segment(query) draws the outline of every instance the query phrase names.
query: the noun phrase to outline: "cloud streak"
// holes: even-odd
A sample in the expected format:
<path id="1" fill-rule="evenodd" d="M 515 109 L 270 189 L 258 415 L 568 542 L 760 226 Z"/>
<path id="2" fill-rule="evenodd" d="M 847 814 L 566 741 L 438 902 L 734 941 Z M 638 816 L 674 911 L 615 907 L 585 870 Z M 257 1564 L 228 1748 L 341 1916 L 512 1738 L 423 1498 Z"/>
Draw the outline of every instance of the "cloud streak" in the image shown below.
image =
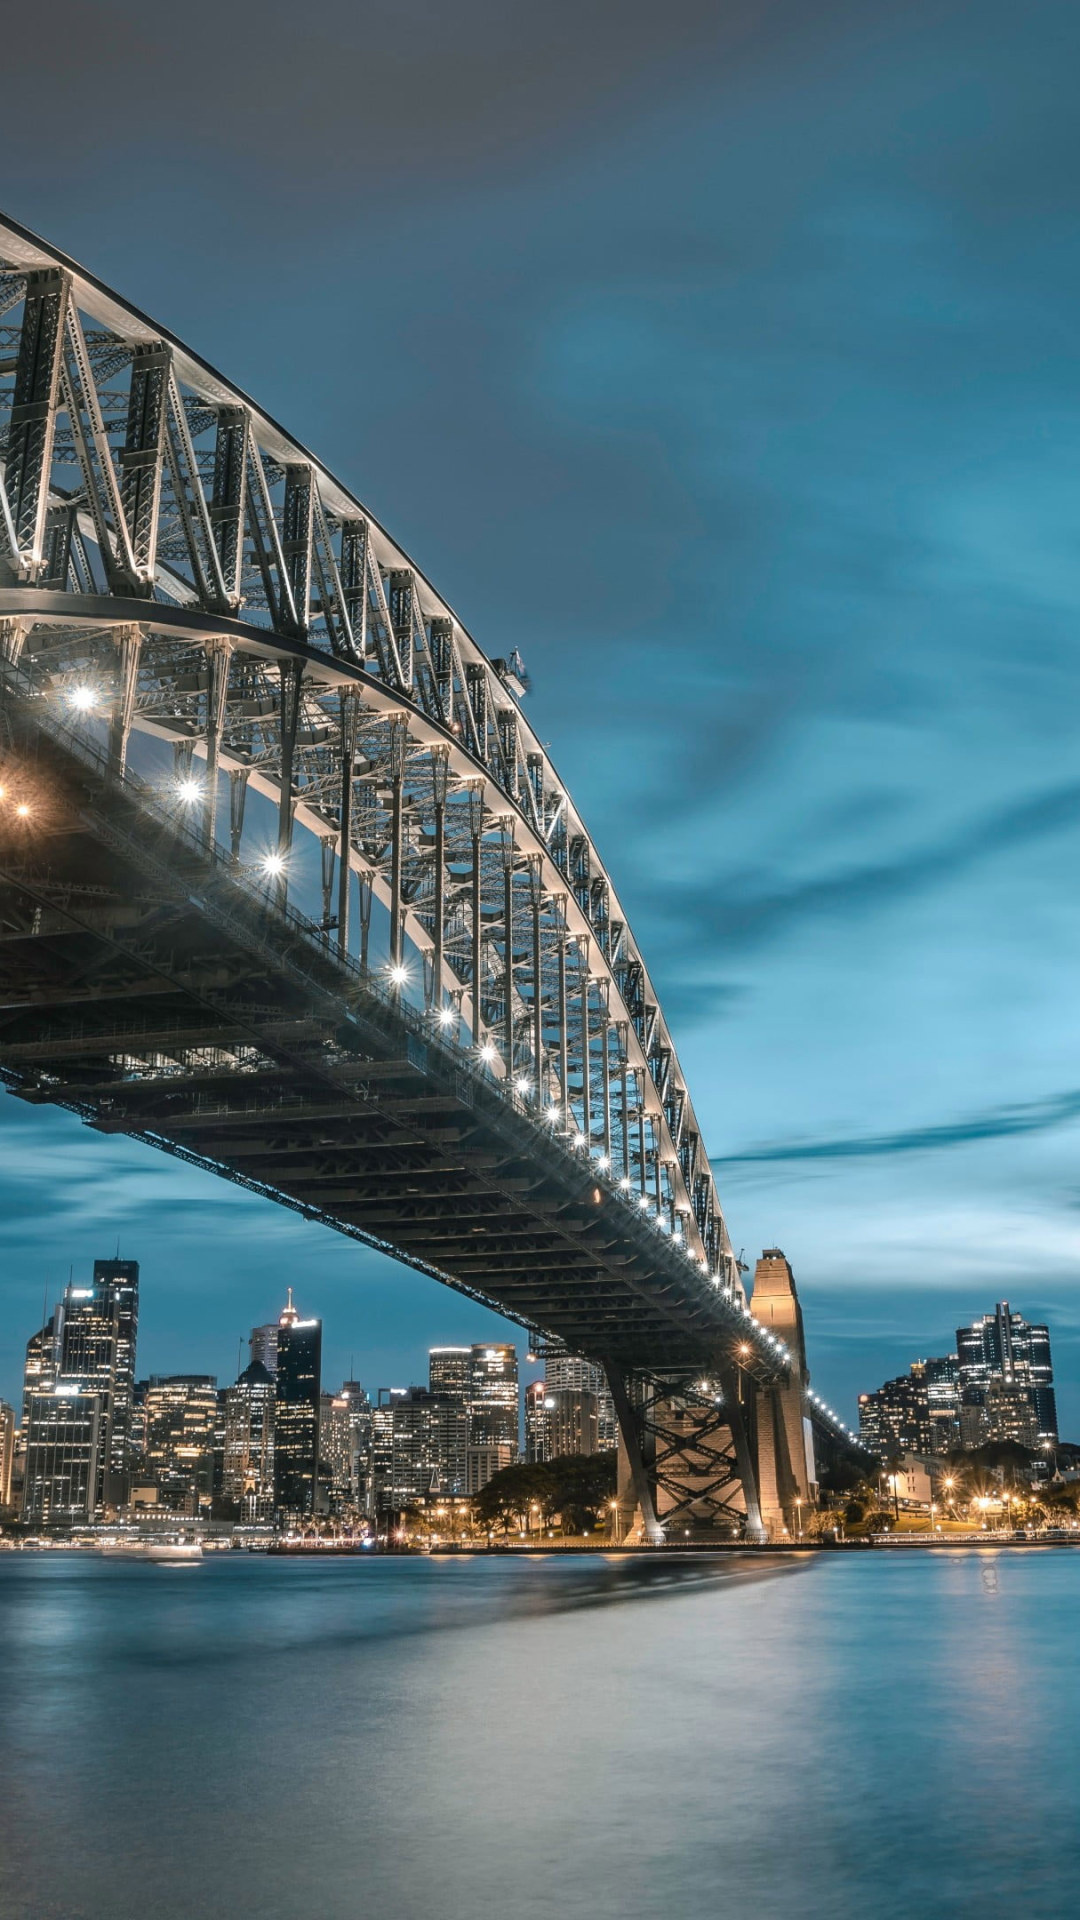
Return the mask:
<path id="1" fill-rule="evenodd" d="M 953 1122 L 924 1126 L 882 1134 L 855 1135 L 817 1141 L 777 1143 L 711 1160 L 715 1169 L 751 1164 L 882 1158 L 897 1155 L 931 1152 L 990 1140 L 1045 1132 L 1080 1119 L 1080 1090 L 1041 1101 L 999 1108 Z"/>

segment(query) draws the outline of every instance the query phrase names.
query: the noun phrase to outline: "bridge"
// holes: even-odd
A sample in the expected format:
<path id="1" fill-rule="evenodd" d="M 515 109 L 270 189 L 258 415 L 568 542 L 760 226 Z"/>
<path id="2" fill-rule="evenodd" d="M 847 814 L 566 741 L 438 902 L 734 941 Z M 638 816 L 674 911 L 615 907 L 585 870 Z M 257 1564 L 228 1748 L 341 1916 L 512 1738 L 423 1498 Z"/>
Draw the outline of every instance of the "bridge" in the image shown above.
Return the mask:
<path id="1" fill-rule="evenodd" d="M 718 1528 L 760 1538 L 794 1525 L 813 1488 L 813 1451 L 849 1445 L 841 1424 L 810 1394 L 797 1300 L 783 1256 L 768 1256 L 750 1311 L 695 1111 L 662 1008 L 604 862 L 524 711 L 521 661 L 487 657 L 419 569 L 353 494 L 258 406 L 166 331 L 14 221 L 0 220 L 0 1075 L 22 1100 L 54 1105 L 200 1166 L 383 1251 L 606 1367 L 620 1424 L 620 1499 L 646 1538 Z"/>

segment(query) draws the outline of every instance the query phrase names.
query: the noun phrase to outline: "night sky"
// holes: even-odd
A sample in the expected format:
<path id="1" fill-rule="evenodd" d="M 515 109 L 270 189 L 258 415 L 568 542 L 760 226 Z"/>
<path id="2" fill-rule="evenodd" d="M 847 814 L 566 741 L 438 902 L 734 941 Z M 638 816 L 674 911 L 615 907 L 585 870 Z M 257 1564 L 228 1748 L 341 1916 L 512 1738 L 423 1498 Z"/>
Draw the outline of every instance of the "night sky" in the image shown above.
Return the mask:
<path id="1" fill-rule="evenodd" d="M 728 4 L 728 0 L 563 0 L 280 4 L 56 4 L 5 26 L 0 202 L 222 367 L 350 483 L 437 584 L 490 654 L 521 648 L 534 682 L 529 711 L 596 835 L 660 990 L 704 1124 L 735 1247 L 783 1246 L 804 1296 L 816 1385 L 851 1419 L 857 1391 L 950 1344 L 955 1324 L 1003 1297 L 1053 1327 L 1064 1431 L 1080 1438 L 1078 1253 L 1080 720 L 1080 115 L 1080 9 L 1069 3 Z M 42 1295 L 117 1246 L 144 1265 L 140 1371 L 235 1371 L 238 1336 L 278 1309 L 287 1283 L 325 1321 L 330 1383 L 354 1365 L 369 1389 L 423 1377 L 428 1343 L 480 1337 L 502 1324 L 432 1282 L 169 1160 L 0 1096 L 0 1393 L 13 1398 Z"/>

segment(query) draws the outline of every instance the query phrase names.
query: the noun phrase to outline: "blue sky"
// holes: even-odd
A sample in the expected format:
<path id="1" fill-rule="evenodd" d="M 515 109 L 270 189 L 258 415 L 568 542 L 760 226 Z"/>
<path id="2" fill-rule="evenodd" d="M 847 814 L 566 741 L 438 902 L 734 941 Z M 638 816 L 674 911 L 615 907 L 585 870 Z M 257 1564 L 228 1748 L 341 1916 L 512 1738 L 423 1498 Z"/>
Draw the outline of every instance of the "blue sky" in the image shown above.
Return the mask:
<path id="1" fill-rule="evenodd" d="M 1080 15 L 1071 4 L 673 5 L 556 0 L 546 9 L 401 5 L 191 6 L 181 45 L 163 8 L 61 3 L 43 155 L 43 51 L 23 24 L 10 47 L 12 111 L 0 132 L 6 210 L 66 248 L 217 362 L 343 475 L 415 555 L 491 653 L 521 646 L 534 679 L 531 712 L 598 838 L 658 982 L 702 1114 L 736 1246 L 783 1245 L 804 1293 L 816 1381 L 850 1416 L 855 1397 L 1003 1296 L 1053 1325 L 1065 1429 L 1080 1434 L 1077 952 L 1078 759 L 1080 126 L 1074 110 Z M 232 1369 L 238 1335 L 272 1310 L 288 1281 L 325 1320 L 332 1372 L 349 1362 L 371 1387 L 417 1376 L 428 1341 L 472 1337 L 491 1323 L 445 1291 L 170 1162 L 10 1101 L 0 1104 L 0 1209 L 7 1309 L 0 1338 L 0 1392 L 12 1393 L 43 1287 L 116 1243 L 145 1263 L 143 1367 Z M 90 128 L 79 104 L 104 86 L 113 104 Z"/>

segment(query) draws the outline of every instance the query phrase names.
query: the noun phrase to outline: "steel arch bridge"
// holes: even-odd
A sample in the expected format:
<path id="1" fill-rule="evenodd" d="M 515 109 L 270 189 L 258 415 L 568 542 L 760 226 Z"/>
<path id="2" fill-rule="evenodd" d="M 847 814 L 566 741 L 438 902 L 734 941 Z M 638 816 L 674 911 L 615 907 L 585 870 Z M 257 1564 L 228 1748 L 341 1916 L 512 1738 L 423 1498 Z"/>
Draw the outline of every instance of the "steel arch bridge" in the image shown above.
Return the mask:
<path id="1" fill-rule="evenodd" d="M 803 1391 L 802 1362 L 749 1312 L 694 1108 L 662 1009 L 603 860 L 523 710 L 521 663 L 487 658 L 447 604 L 356 497 L 256 405 L 177 340 L 24 228 L 0 220 L 0 628 L 4 724 L 0 842 L 0 1073 L 12 1091 L 158 1145 L 380 1248 L 607 1366 L 646 1522 L 649 1432 L 675 1386 L 704 1426 L 723 1427 L 686 1512 L 758 1522 L 754 1435 L 760 1396 Z M 295 911 L 315 852 L 322 919 Z"/>

